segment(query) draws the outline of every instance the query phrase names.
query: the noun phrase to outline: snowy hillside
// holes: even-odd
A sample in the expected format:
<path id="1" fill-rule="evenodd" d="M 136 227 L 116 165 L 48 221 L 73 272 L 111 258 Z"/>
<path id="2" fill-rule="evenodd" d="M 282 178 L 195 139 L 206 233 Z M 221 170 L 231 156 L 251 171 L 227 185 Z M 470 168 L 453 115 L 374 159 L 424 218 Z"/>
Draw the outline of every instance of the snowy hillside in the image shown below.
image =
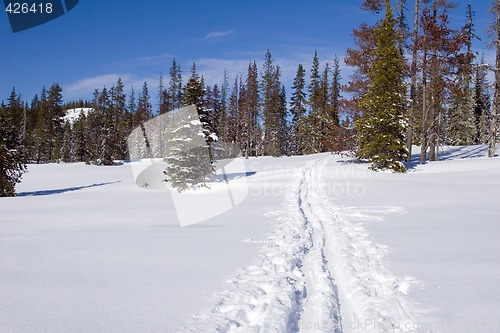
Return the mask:
<path id="1" fill-rule="evenodd" d="M 229 184 L 239 184 L 244 176 L 248 185 L 248 197 L 236 207 L 204 222 L 181 228 L 177 221 L 176 207 L 168 191 L 160 187 L 146 188 L 137 186 L 130 164 L 106 167 L 71 164 L 32 165 L 17 189 L 19 197 L 0 199 L 0 332 L 351 332 L 499 332 L 500 263 L 500 209 L 498 203 L 500 180 L 500 158 L 487 159 L 485 146 L 445 148 L 441 152 L 442 161 L 419 165 L 411 162 L 408 174 L 376 173 L 368 170 L 368 164 L 357 162 L 348 157 L 328 154 L 277 158 L 263 157 L 244 160 L 246 172 L 228 179 Z"/>
<path id="2" fill-rule="evenodd" d="M 85 115 L 86 115 L 94 109 L 90 108 L 75 108 L 71 109 L 65 110 L 66 114 L 63 118 L 64 123 L 65 122 L 68 121 L 71 123 L 73 123 L 82 113 Z"/>

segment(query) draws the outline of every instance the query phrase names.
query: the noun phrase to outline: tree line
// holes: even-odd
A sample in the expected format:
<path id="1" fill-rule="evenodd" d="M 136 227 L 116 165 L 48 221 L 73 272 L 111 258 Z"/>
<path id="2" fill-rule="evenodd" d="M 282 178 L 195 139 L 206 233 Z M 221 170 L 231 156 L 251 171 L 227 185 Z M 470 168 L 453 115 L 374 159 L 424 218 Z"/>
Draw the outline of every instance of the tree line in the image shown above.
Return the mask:
<path id="1" fill-rule="evenodd" d="M 244 156 L 275 156 L 307 154 L 330 151 L 354 150 L 358 157 L 370 160 L 374 169 L 391 169 L 395 171 L 406 171 L 402 160 L 411 161 L 411 145 L 421 145 L 420 162 L 438 160 L 439 145 L 465 145 L 487 143 L 494 147 L 497 137 L 496 126 L 497 108 L 493 108 L 487 74 L 491 67 L 471 48 L 476 38 L 473 7 L 468 4 L 463 26 L 458 29 L 450 28 L 449 13 L 456 7 L 446 0 L 415 0 L 413 12 L 407 8 L 407 0 L 397 0 L 392 7 L 389 0 L 365 0 L 360 8 L 382 17 L 373 25 L 363 24 L 353 31 L 355 47 L 348 49 L 344 62 L 354 70 L 347 83 L 341 86 L 340 60 L 334 57 L 331 63 L 322 64 L 316 51 L 308 68 L 299 63 L 289 96 L 282 82 L 280 66 L 274 62 L 270 50 L 266 52 L 260 72 L 255 60 L 249 62 L 246 75 L 237 75 L 231 79 L 225 70 L 222 84 L 206 85 L 193 63 L 188 82 L 184 84 L 180 65 L 173 59 L 167 77 L 160 76 L 155 103 L 146 82 L 137 96 L 133 89 L 127 95 L 121 78 L 112 86 L 94 90 L 92 99 L 64 103 L 62 87 L 56 82 L 48 89 L 44 88 L 28 102 L 13 88 L 9 98 L 0 105 L 0 122 L 2 134 L 2 193 L 12 194 L 26 163 L 83 162 L 104 165 L 127 159 L 127 138 L 131 131 L 156 115 L 167 113 L 191 103 L 204 113 L 199 115 L 219 140 L 238 144 Z M 65 120 L 66 109 L 88 108 L 73 120 Z M 412 13 L 412 26 L 407 21 L 408 13 Z M 498 2 L 493 8 L 498 13 Z"/>

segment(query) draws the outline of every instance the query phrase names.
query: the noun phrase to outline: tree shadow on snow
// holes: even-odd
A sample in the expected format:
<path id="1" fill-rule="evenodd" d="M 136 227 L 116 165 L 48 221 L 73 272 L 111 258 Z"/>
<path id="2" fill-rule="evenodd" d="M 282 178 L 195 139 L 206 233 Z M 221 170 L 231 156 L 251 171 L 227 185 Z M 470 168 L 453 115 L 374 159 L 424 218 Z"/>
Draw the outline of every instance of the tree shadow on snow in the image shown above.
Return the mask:
<path id="1" fill-rule="evenodd" d="M 98 187 L 102 186 L 122 182 L 120 181 L 114 181 L 116 182 L 112 182 L 98 183 L 90 185 L 74 187 L 64 188 L 62 189 L 44 190 L 28 192 L 21 192 L 16 195 L 17 197 L 34 196 L 41 196 L 59 194 L 63 194 L 61 193 L 76 191 L 88 188 Z"/>
<path id="2" fill-rule="evenodd" d="M 236 173 L 220 174 L 215 175 L 215 181 L 218 182 L 226 181 L 245 177 L 249 177 L 255 175 L 256 173 L 255 171 L 251 171 L 249 172 L 240 172 Z"/>

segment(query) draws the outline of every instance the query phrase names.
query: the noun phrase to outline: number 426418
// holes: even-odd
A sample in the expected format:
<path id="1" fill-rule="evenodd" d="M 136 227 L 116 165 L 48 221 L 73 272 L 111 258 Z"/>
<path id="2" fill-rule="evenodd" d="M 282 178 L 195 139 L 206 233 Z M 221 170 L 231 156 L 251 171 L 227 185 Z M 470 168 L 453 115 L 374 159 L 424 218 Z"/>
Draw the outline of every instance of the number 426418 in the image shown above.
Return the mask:
<path id="1" fill-rule="evenodd" d="M 6 7 L 6 11 L 10 14 L 51 14 L 53 10 L 52 3 L 49 2 L 45 3 L 34 3 L 32 4 L 24 3 L 13 2 L 8 4 Z"/>

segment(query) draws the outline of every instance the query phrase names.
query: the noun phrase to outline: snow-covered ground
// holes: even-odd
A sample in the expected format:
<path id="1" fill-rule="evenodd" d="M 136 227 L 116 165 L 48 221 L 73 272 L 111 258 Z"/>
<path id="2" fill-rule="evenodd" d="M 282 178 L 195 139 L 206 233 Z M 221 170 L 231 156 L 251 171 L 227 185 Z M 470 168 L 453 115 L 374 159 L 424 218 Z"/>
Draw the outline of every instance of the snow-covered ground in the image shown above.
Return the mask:
<path id="1" fill-rule="evenodd" d="M 487 159 L 485 146 L 445 148 L 440 154 L 444 160 L 423 165 L 411 164 L 408 174 L 375 173 L 348 157 L 323 154 L 299 157 L 245 159 L 249 195 L 239 206 L 207 221 L 182 228 L 178 224 L 173 200 L 165 189 L 137 187 L 129 164 L 107 167 L 67 164 L 30 165 L 22 183 L 18 185 L 18 198 L 0 198 L 0 332 L 369 332 L 498 332 L 500 307 L 500 209 L 498 202 L 500 183 L 500 158 Z"/>
<path id="2" fill-rule="evenodd" d="M 69 109 L 65 111 L 66 115 L 62 118 L 64 122 L 69 121 L 71 124 L 75 122 L 80 116 L 82 114 L 86 116 L 86 115 L 94 109 L 90 108 L 72 108 L 74 109 Z"/>

